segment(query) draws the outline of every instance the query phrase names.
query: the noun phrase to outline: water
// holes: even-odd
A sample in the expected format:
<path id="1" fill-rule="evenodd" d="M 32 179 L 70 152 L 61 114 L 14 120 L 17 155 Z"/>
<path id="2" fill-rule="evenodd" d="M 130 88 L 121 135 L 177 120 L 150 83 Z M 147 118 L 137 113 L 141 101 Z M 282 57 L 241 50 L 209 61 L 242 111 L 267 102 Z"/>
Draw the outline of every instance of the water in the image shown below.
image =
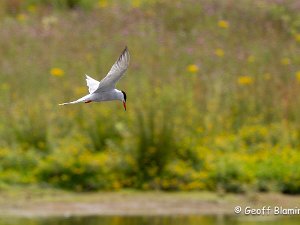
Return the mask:
<path id="1" fill-rule="evenodd" d="M 215 216 L 100 216 L 78 217 L 69 217 L 67 218 L 63 217 L 51 218 L 23 218 L 19 217 L 15 218 L 8 217 L 0 218 L 0 225 L 20 225 L 18 224 L 27 225 L 174 225 L 172 224 L 181 225 L 255 225 L 283 225 L 298 225 L 300 222 L 300 216 L 229 216 L 217 215 Z"/>

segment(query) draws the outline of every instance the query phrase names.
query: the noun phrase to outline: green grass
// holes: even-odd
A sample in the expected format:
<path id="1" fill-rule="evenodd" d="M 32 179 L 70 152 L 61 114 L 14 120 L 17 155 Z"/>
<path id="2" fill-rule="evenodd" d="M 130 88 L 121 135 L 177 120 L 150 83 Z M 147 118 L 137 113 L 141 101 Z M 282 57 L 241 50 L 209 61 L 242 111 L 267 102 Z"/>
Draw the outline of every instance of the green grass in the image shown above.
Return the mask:
<path id="1" fill-rule="evenodd" d="M 1 50 L 0 57 L 0 181 L 1 185 L 36 184 L 82 191 L 129 188 L 173 190 L 208 190 L 221 192 L 276 191 L 287 193 L 300 193 L 299 161 L 300 129 L 299 119 L 300 97 L 300 43 L 299 6 L 293 1 L 278 3 L 271 1 L 240 1 L 234 4 L 226 1 L 135 1 L 100 3 L 96 1 L 61 1 L 64 5 L 55 4 L 59 1 L 2 1 L 0 41 Z M 127 44 L 131 55 L 131 63 L 126 75 L 118 84 L 118 88 L 126 91 L 128 98 L 127 109 L 125 113 L 120 102 L 58 107 L 58 103 L 76 99 L 87 93 L 84 73 L 101 80 Z M 62 76 L 50 75 L 53 68 L 61 68 Z"/>

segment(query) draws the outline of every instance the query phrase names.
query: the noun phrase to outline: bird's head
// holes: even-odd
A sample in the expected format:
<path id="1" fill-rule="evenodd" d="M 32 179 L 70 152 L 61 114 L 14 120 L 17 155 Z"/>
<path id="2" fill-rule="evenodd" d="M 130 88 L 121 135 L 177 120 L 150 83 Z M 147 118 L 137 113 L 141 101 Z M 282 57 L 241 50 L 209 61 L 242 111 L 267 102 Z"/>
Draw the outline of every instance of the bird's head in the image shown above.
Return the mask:
<path id="1" fill-rule="evenodd" d="M 123 99 L 122 100 L 125 111 L 126 111 L 126 101 L 127 97 L 125 92 L 123 91 L 121 91 L 123 95 Z"/>

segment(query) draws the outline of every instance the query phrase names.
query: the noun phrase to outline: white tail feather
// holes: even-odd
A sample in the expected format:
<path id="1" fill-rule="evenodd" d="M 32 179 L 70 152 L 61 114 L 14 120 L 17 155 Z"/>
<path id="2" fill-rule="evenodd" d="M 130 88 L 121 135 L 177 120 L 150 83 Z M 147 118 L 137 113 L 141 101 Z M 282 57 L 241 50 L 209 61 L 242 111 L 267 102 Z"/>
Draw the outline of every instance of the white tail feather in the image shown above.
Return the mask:
<path id="1" fill-rule="evenodd" d="M 65 105 L 72 104 L 76 104 L 78 102 L 66 102 L 68 103 L 63 103 L 59 104 L 60 106 Z"/>
<path id="2" fill-rule="evenodd" d="M 82 102 L 85 102 L 89 100 L 89 95 L 87 95 L 77 100 L 70 102 L 62 103 L 58 105 L 62 106 L 63 105 L 74 104 Z"/>

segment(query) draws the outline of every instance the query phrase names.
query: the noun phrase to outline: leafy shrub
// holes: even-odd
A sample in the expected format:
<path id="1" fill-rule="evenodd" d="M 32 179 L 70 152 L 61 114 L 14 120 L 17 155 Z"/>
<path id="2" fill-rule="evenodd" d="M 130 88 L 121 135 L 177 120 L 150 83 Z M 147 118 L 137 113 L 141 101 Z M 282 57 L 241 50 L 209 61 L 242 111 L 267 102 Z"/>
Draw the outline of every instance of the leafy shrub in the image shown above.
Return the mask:
<path id="1" fill-rule="evenodd" d="M 120 132 L 119 127 L 123 125 L 117 121 L 117 118 L 113 119 L 115 118 L 105 119 L 105 118 L 113 116 L 112 112 L 108 112 L 105 114 L 100 114 L 99 112 L 99 117 L 96 118 L 90 121 L 89 122 L 86 126 L 85 130 L 87 134 L 87 135 L 90 139 L 91 149 L 95 151 L 96 152 L 105 150 L 110 142 L 112 142 L 116 144 L 121 141 L 122 136 Z"/>
<path id="2" fill-rule="evenodd" d="M 215 185 L 213 189 L 218 191 L 219 190 L 229 192 L 242 193 L 247 191 L 247 186 L 251 185 L 253 181 L 254 177 L 252 173 L 247 170 L 247 165 L 245 165 L 245 162 L 237 163 L 238 156 L 232 154 L 230 155 L 219 155 L 215 162 L 215 170 L 210 174 L 208 179 L 212 180 L 211 182 Z"/>
<path id="3" fill-rule="evenodd" d="M 9 129 L 7 129 L 6 140 L 7 144 L 13 146 L 17 144 L 20 147 L 26 150 L 32 148 L 38 149 L 44 151 L 49 149 L 48 136 L 48 118 L 45 118 L 42 112 L 43 105 L 36 106 L 29 108 L 25 107 L 26 103 L 22 103 L 11 115 L 8 115 L 10 121 L 5 121 L 6 124 L 9 123 Z"/>
<path id="4" fill-rule="evenodd" d="M 39 180 L 57 187 L 81 191 L 88 191 L 100 189 L 106 189 L 113 188 L 113 184 L 115 180 L 112 172 L 113 162 L 108 153 L 105 152 L 95 153 L 94 154 L 86 149 L 73 145 L 63 148 L 59 148 L 49 155 L 42 161 L 37 169 L 36 173 Z"/>
<path id="5" fill-rule="evenodd" d="M 34 183 L 36 180 L 34 174 L 31 172 L 37 167 L 38 163 L 41 158 L 39 154 L 35 151 L 33 149 L 25 151 L 21 149 L 16 149 L 0 148 L 0 181 L 10 184 L 23 184 Z"/>
<path id="6" fill-rule="evenodd" d="M 138 138 L 137 149 L 137 170 L 138 182 L 141 184 L 146 183 L 152 180 L 157 177 L 161 176 L 170 158 L 172 151 L 174 151 L 175 143 L 174 135 L 172 127 L 172 118 L 170 117 L 167 118 L 165 114 L 161 115 L 157 115 L 154 111 L 150 110 L 149 114 L 146 116 L 138 111 L 137 118 L 138 133 L 136 134 Z M 162 123 L 158 121 L 159 116 L 164 117 L 159 119 Z"/>

